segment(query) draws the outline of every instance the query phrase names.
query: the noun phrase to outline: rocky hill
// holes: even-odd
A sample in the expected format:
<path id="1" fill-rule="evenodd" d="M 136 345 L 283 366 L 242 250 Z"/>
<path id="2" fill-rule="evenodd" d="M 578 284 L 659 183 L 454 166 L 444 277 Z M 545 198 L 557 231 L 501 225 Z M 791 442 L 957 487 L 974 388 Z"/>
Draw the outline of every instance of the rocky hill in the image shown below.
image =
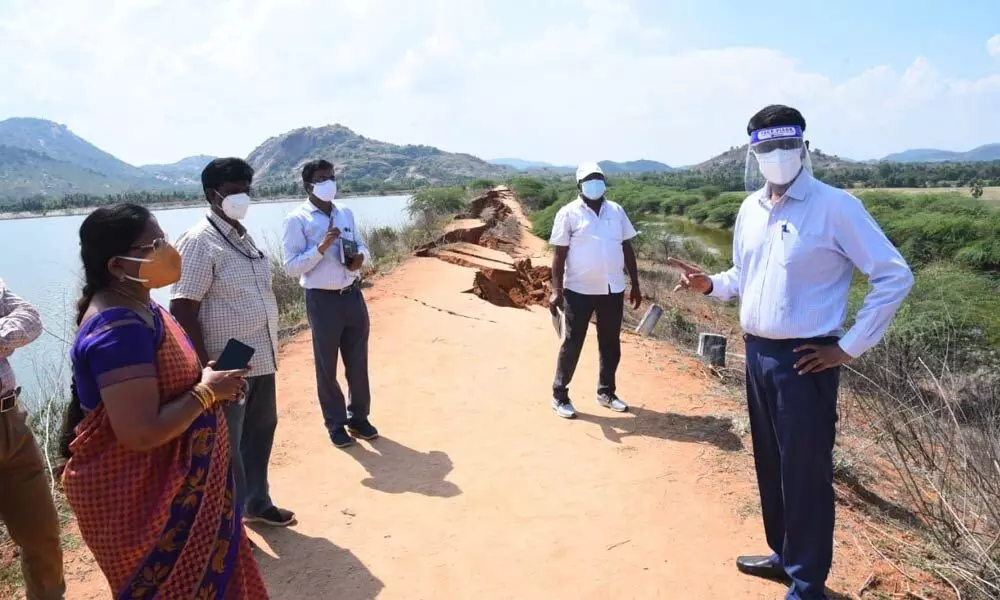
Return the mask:
<path id="1" fill-rule="evenodd" d="M 727 151 L 699 164 L 692 166 L 691 169 L 695 171 L 724 170 L 736 170 L 743 171 L 745 168 L 747 152 L 747 144 L 737 147 L 732 147 Z M 834 168 L 855 165 L 858 163 L 840 157 L 826 154 L 818 149 L 812 149 L 809 154 L 814 168 Z"/>
<path id="2" fill-rule="evenodd" d="M 510 172 L 507 167 L 491 164 L 472 155 L 446 152 L 434 147 L 422 145 L 398 145 L 367 138 L 342 125 L 332 125 L 316 128 L 310 127 L 297 129 L 269 139 L 249 154 L 248 160 L 256 171 L 255 184 L 269 185 L 301 181 L 301 165 L 314 158 L 324 158 L 336 164 L 339 176 L 351 181 L 377 181 L 405 185 L 409 182 L 439 184 L 455 183 L 474 178 L 501 177 Z"/>

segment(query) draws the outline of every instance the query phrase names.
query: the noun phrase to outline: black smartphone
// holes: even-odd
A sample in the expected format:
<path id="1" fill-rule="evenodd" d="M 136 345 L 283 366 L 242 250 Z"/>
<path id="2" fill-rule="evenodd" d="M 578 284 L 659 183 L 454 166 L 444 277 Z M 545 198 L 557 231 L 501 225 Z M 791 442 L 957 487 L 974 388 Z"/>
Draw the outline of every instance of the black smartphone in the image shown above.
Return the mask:
<path id="1" fill-rule="evenodd" d="M 243 369 L 247 368 L 251 359 L 255 352 L 255 349 L 235 339 L 230 339 L 213 367 L 217 371 L 225 371 Z"/>

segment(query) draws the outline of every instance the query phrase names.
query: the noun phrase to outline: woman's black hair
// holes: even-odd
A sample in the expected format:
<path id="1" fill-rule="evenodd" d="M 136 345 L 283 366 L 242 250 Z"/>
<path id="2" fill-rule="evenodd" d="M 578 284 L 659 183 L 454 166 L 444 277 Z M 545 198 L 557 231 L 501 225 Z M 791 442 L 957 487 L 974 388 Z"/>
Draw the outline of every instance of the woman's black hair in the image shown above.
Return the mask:
<path id="1" fill-rule="evenodd" d="M 126 203 L 96 209 L 83 222 L 79 230 L 81 259 L 83 267 L 83 284 L 80 298 L 77 303 L 76 324 L 79 326 L 95 294 L 109 287 L 115 279 L 108 269 L 109 259 L 128 254 L 142 236 L 151 217 L 150 211 L 143 206 Z M 59 447 L 60 455 L 67 460 L 70 456 L 69 446 L 75 436 L 75 428 L 85 417 L 76 391 L 75 384 L 71 384 L 71 399 L 65 414 Z"/>

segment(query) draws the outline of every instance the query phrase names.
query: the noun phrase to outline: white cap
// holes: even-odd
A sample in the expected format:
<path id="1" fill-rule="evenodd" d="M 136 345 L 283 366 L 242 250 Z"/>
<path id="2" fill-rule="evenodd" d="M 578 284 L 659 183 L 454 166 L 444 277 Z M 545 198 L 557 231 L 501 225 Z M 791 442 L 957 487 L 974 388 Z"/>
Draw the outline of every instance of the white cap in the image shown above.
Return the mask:
<path id="1" fill-rule="evenodd" d="M 588 163 L 584 163 L 579 166 L 576 172 L 576 180 L 579 182 L 593 174 L 599 174 L 603 176 L 605 174 L 597 162 L 589 162 Z"/>

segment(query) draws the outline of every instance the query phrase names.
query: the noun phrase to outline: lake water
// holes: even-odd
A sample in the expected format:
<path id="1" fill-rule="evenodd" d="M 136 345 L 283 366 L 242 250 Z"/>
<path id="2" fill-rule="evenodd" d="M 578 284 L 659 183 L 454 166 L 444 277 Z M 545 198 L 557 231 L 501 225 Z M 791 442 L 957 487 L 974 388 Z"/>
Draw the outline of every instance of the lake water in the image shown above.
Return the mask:
<path id="1" fill-rule="evenodd" d="M 712 227 L 703 226 L 686 219 L 675 217 L 664 217 L 653 220 L 648 220 L 640 222 L 640 228 L 657 236 L 661 236 L 676 242 L 681 242 L 687 239 L 692 239 L 698 242 L 707 250 L 713 253 L 728 256 L 732 250 L 733 232 Z"/>
<path id="2" fill-rule="evenodd" d="M 16 352 L 11 361 L 24 392 L 25 404 L 30 407 L 41 390 L 68 389 L 69 374 L 67 357 L 68 345 L 74 334 L 74 305 L 80 289 L 79 228 L 86 215 L 73 215 L 30 219 L 0 220 L 0 276 L 11 291 L 32 303 L 41 314 L 46 331 L 36 342 Z M 374 196 L 344 199 L 343 203 L 351 207 L 360 227 L 403 227 L 408 221 L 406 207 L 409 196 Z M 280 246 L 282 220 L 302 199 L 253 204 L 243 223 L 266 252 Z M 205 215 L 205 206 L 153 211 L 163 229 L 173 241 Z M 165 305 L 169 300 L 169 288 L 153 291 L 154 298 Z"/>

